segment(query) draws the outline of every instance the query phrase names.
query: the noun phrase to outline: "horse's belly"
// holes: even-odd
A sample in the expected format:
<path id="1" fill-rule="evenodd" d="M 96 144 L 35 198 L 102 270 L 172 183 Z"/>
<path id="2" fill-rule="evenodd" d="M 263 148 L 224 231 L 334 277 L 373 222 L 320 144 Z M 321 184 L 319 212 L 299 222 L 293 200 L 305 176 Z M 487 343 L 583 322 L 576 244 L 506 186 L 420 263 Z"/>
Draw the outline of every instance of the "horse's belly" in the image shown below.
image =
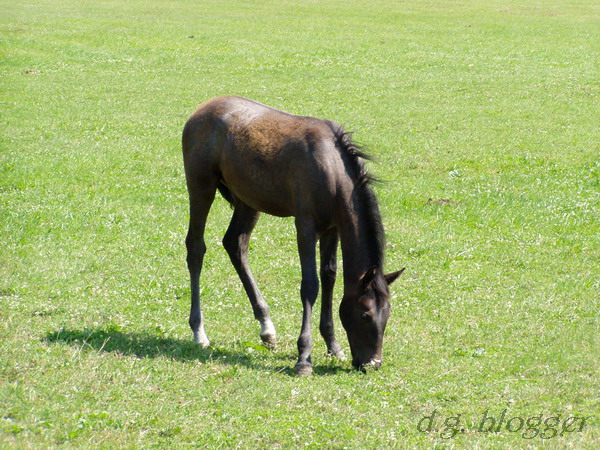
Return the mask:
<path id="1" fill-rule="evenodd" d="M 266 115 L 247 123 L 238 123 L 231 126 L 231 131 L 219 157 L 219 168 L 225 183 L 234 195 L 248 205 L 262 212 L 281 217 L 294 216 L 302 203 L 302 197 L 306 197 L 314 189 L 314 184 L 319 182 L 319 175 L 315 170 L 316 164 L 306 141 L 305 132 L 300 132 L 302 123 L 285 117 L 274 120 Z"/>
<path id="2" fill-rule="evenodd" d="M 251 173 L 246 170 L 244 171 L 237 171 L 234 173 L 223 171 L 223 182 L 236 197 L 249 206 L 259 211 L 276 216 L 285 217 L 294 215 L 294 204 L 292 196 L 289 193 L 289 187 L 277 182 L 273 179 L 274 175 L 268 176 L 267 174 Z"/>

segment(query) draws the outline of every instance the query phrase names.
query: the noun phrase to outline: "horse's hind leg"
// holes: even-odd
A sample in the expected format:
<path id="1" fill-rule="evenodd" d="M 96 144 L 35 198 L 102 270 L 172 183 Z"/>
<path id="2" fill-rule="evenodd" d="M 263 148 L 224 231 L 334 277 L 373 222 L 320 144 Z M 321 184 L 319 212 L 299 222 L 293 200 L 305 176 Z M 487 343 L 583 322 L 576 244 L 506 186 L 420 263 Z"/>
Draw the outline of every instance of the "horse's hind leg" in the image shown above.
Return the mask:
<path id="1" fill-rule="evenodd" d="M 189 319 L 189 323 L 193 333 L 195 343 L 204 347 L 209 346 L 210 342 L 206 335 L 204 328 L 204 321 L 200 305 L 199 286 L 199 280 L 206 248 L 204 237 L 204 233 L 207 216 L 214 198 L 216 190 L 216 182 L 213 187 L 211 183 L 201 186 L 193 182 L 188 185 L 190 196 L 190 217 L 189 228 L 186 240 L 187 254 L 187 262 L 190 275 L 191 287 L 191 306 Z"/>
<path id="2" fill-rule="evenodd" d="M 321 278 L 322 296 L 320 326 L 320 332 L 326 343 L 328 351 L 330 355 L 340 359 L 345 359 L 344 353 L 335 337 L 332 313 L 332 299 L 337 270 L 336 258 L 338 239 L 338 234 L 337 229 L 331 229 L 320 237 L 320 255 L 321 265 L 320 272 Z"/>
<path id="3" fill-rule="evenodd" d="M 237 201 L 235 207 L 233 216 L 231 222 L 223 239 L 223 244 L 238 274 L 251 303 L 255 318 L 260 322 L 261 326 L 260 336 L 263 342 L 269 346 L 274 346 L 276 343 L 276 331 L 270 317 L 269 307 L 262 296 L 258 288 L 251 271 L 248 262 L 248 249 L 251 233 L 259 217 L 260 213 L 239 201 Z"/>

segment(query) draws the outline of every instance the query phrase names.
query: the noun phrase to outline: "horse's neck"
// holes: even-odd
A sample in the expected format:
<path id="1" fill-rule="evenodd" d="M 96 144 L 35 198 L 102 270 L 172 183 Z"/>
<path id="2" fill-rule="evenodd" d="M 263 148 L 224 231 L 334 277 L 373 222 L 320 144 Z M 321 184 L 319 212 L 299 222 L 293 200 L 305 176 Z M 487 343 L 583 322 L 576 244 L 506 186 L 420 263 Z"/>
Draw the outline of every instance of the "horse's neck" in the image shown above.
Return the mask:
<path id="1" fill-rule="evenodd" d="M 380 264 L 374 257 L 374 252 L 372 247 L 376 244 L 373 236 L 364 231 L 369 228 L 366 225 L 367 218 L 363 211 L 350 208 L 343 208 L 338 212 L 339 220 L 338 228 L 342 252 L 343 264 L 344 283 L 346 287 L 350 287 L 359 281 L 366 271 L 373 267 Z"/>

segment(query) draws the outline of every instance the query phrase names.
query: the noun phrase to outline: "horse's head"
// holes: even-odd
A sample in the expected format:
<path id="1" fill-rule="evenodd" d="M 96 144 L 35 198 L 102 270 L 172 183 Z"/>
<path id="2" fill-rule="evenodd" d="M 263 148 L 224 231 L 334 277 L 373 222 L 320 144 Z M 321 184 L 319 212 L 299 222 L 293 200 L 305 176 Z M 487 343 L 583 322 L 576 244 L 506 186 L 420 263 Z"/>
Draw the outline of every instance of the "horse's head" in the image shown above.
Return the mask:
<path id="1" fill-rule="evenodd" d="M 401 275 L 404 269 L 388 274 L 383 274 L 379 268 L 373 267 L 364 274 L 359 283 L 355 292 L 345 293 L 340 306 L 340 317 L 347 334 L 352 356 L 352 364 L 356 369 L 364 371 L 368 366 L 379 368 L 382 360 L 382 342 L 385 329 L 390 313 L 389 290 L 388 286 Z"/>

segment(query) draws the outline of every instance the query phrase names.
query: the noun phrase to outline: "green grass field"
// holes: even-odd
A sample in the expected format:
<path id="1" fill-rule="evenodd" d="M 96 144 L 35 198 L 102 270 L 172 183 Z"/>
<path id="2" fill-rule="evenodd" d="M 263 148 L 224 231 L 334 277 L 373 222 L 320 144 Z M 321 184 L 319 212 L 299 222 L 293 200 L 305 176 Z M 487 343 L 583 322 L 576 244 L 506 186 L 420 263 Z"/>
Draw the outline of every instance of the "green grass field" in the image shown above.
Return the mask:
<path id="1" fill-rule="evenodd" d="M 148 1 L 0 0 L 0 447 L 298 447 L 364 448 L 433 446 L 598 448 L 600 444 L 600 200 L 600 6 L 594 0 L 334 1 Z M 279 332 L 279 347 L 271 352 L 262 347 L 248 300 L 220 242 L 232 213 L 224 199 L 215 200 L 209 221 L 202 291 L 210 349 L 194 348 L 188 324 L 189 292 L 184 243 L 188 214 L 180 145 L 182 126 L 199 103 L 221 94 L 241 95 L 298 114 L 328 118 L 344 124 L 378 161 L 369 167 L 384 182 L 376 187 L 387 235 L 387 270 L 408 269 L 393 287 L 392 312 L 385 338 L 383 369 L 364 375 L 351 370 L 350 363 L 330 360 L 315 327 L 314 376 L 300 379 L 293 374 L 301 315 L 299 295 L 300 274 L 292 220 L 262 216 L 252 240 L 250 260 Z M 350 348 L 336 315 L 337 334 L 347 354 Z M 341 300 L 341 277 L 335 296 Z"/>

